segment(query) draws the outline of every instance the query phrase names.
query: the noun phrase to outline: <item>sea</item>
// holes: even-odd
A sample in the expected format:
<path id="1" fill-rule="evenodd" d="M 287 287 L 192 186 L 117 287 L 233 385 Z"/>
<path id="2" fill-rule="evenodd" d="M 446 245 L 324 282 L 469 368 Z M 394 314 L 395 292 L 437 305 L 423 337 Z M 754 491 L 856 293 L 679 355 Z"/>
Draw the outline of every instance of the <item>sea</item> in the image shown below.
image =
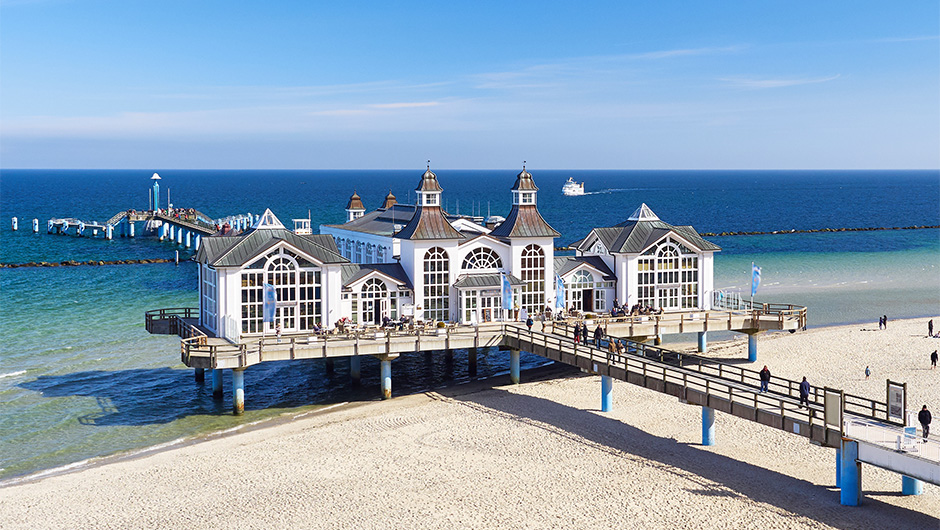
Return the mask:
<path id="1" fill-rule="evenodd" d="M 180 362 L 178 338 L 146 333 L 143 313 L 154 308 L 197 307 L 197 271 L 190 251 L 146 237 L 112 239 L 46 234 L 47 219 L 64 217 L 103 222 L 124 209 L 148 209 L 153 172 L 160 174 L 161 194 L 179 208 L 194 208 L 214 218 L 272 210 L 288 227 L 292 219 L 311 218 L 314 226 L 344 222 L 347 199 L 357 191 L 369 211 L 379 206 L 390 191 L 403 203 L 414 202 L 416 187 L 424 170 L 151 170 L 0 170 L 0 263 L 174 258 L 179 250 L 180 263 L 0 269 L 0 485 L 87 464 L 107 455 L 134 453 L 187 442 L 214 433 L 291 418 L 338 403 L 379 399 L 378 363 L 368 358 L 362 362 L 362 386 L 352 386 L 342 359 L 330 373 L 322 361 L 271 362 L 249 368 L 245 375 L 246 411 L 241 417 L 231 414 L 231 382 L 226 375 L 224 400 L 213 400 L 210 385 L 195 383 L 193 373 Z M 754 300 L 807 306 L 809 327 L 851 324 L 874 326 L 879 316 L 926 319 L 940 315 L 940 229 L 894 229 L 903 227 L 940 225 L 940 173 L 936 171 L 728 171 L 530 170 L 540 190 L 537 203 L 544 218 L 562 234 L 555 244 L 562 247 L 585 236 L 591 228 L 620 224 L 644 202 L 663 220 L 674 225 L 692 225 L 698 232 L 778 232 L 773 234 L 706 237 L 722 248 L 715 258 L 715 287 L 750 297 L 752 263 L 762 268 L 762 280 Z M 436 169 L 447 212 L 507 216 L 517 170 L 458 170 Z M 393 393 L 413 393 L 467 382 L 466 356 L 457 351 L 452 364 L 441 356 L 405 355 L 393 363 Z M 479 379 L 508 372 L 508 352 L 489 350 L 478 361 Z M 585 182 L 585 196 L 563 197 L 560 188 L 569 177 Z M 889 228 L 870 231 L 792 232 L 827 228 Z M 546 360 L 524 353 L 523 369 L 546 364 Z M 40 233 L 32 233 L 33 218 L 39 219 Z M 11 218 L 19 219 L 19 231 L 12 231 Z"/>

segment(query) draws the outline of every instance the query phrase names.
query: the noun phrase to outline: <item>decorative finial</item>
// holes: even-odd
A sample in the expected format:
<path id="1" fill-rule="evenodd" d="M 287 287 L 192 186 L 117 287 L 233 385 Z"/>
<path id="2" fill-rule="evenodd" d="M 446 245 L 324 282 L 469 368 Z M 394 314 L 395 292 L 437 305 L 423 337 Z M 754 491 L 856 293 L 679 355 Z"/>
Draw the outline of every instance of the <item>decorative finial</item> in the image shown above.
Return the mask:
<path id="1" fill-rule="evenodd" d="M 427 168 L 429 172 L 430 166 L 430 160 L 428 160 L 427 163 Z"/>
<path id="2" fill-rule="evenodd" d="M 526 162 L 524 159 L 523 166 L 523 171 L 525 171 L 526 163 Z"/>

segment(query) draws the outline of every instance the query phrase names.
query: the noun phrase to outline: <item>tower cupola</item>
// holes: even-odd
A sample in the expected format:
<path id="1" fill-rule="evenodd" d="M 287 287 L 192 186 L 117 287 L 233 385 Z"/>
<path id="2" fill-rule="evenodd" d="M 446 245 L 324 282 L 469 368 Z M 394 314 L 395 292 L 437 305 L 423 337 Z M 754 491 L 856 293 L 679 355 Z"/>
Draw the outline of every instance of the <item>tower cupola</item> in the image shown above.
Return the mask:
<path id="1" fill-rule="evenodd" d="M 536 205 L 536 196 L 538 188 L 535 184 L 531 174 L 526 171 L 524 161 L 523 169 L 517 176 L 516 182 L 511 189 L 513 196 L 513 206 L 532 205 Z"/>
<path id="2" fill-rule="evenodd" d="M 355 190 L 346 207 L 347 217 L 346 222 L 350 222 L 363 216 L 365 209 L 360 197 Z"/>
<path id="3" fill-rule="evenodd" d="M 430 162 L 428 161 L 427 170 L 423 175 L 416 189 L 417 195 L 417 207 L 423 207 L 427 206 L 436 207 L 441 207 L 441 197 L 442 189 L 438 182 L 436 175 L 430 169 Z"/>

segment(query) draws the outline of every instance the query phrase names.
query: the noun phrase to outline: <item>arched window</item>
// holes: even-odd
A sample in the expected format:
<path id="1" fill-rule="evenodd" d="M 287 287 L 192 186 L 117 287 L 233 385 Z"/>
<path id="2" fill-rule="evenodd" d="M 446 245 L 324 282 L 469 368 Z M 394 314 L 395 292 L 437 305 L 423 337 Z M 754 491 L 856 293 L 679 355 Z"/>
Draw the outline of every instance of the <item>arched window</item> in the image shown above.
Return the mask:
<path id="1" fill-rule="evenodd" d="M 449 258 L 445 250 L 439 247 L 434 247 L 427 252 L 424 258 L 424 315 L 426 320 L 449 321 Z"/>
<path id="2" fill-rule="evenodd" d="M 640 304 L 666 309 L 695 308 L 699 307 L 698 266 L 698 255 L 684 244 L 668 237 L 646 251 L 638 261 L 638 300 Z"/>
<path id="3" fill-rule="evenodd" d="M 545 306 L 545 252 L 537 245 L 533 244 L 524 248 L 521 257 L 521 278 L 524 283 L 522 290 L 522 307 L 531 315 L 537 314 L 544 310 Z"/>
<path id="4" fill-rule="evenodd" d="M 385 253 L 386 255 L 385 247 L 383 246 L 378 246 L 377 253 L 377 263 L 385 263 L 386 258 Z"/>
<path id="5" fill-rule="evenodd" d="M 462 265 L 462 269 L 502 269 L 502 262 L 498 255 L 492 250 L 488 248 L 480 247 L 471 251 L 466 257 Z"/>
<path id="6" fill-rule="evenodd" d="M 362 315 L 361 322 L 378 324 L 382 321 L 383 311 L 387 311 L 387 304 L 388 292 L 385 283 L 381 280 L 377 278 L 371 278 L 362 285 L 360 297 Z"/>

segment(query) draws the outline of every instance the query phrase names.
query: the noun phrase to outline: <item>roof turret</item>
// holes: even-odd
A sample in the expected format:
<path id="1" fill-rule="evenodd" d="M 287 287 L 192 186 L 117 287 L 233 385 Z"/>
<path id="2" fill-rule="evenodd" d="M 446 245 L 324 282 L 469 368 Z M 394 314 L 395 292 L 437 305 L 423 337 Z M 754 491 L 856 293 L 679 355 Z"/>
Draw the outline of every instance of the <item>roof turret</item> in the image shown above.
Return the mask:
<path id="1" fill-rule="evenodd" d="M 427 170 L 423 175 L 416 189 L 419 192 L 441 192 L 443 191 L 437 180 L 436 174 L 430 170 L 429 160 L 428 163 Z"/>
<path id="2" fill-rule="evenodd" d="M 390 190 L 383 204 L 382 209 L 388 209 L 397 204 L 397 200 Z"/>
<path id="3" fill-rule="evenodd" d="M 656 221 L 660 220 L 656 214 L 643 202 L 640 207 L 626 220 L 629 221 Z"/>
<path id="4" fill-rule="evenodd" d="M 345 210 L 359 210 L 366 211 L 360 197 L 355 190 L 352 196 L 351 196 Z"/>
<path id="5" fill-rule="evenodd" d="M 535 184 L 531 174 L 525 170 L 525 163 L 522 170 L 518 175 L 515 183 L 511 190 L 514 191 L 538 191 L 538 188 Z"/>

